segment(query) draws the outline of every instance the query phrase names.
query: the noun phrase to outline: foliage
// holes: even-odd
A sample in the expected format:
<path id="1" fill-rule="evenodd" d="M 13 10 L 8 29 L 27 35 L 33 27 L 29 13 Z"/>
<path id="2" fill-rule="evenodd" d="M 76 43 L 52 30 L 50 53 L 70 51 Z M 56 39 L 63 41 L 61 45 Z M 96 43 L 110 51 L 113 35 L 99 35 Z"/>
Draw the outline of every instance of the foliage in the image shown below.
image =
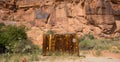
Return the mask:
<path id="1" fill-rule="evenodd" d="M 97 50 L 95 53 L 96 56 L 101 56 L 102 55 L 101 50 Z"/>
<path id="2" fill-rule="evenodd" d="M 90 33 L 86 34 L 82 37 L 80 39 L 79 37 L 79 42 L 84 41 L 82 40 L 88 39 L 92 40 L 95 39 L 94 35 Z"/>
<path id="3" fill-rule="evenodd" d="M 6 25 L 4 23 L 0 23 L 0 29 L 4 26 Z"/>
<path id="4" fill-rule="evenodd" d="M 1 29 L 0 38 L 0 45 L 4 46 L 7 50 L 12 52 L 15 47 L 17 46 L 17 43 L 24 39 L 27 39 L 27 36 L 23 27 L 19 26 L 21 27 L 9 26 L 4 26 L 2 30 Z"/>
<path id="5" fill-rule="evenodd" d="M 22 60 L 26 59 L 26 62 L 29 62 L 40 61 L 41 57 L 40 59 L 40 54 L 42 53 L 30 53 L 32 54 L 28 53 L 24 54 L 25 53 L 20 54 L 22 53 L 13 53 L 15 54 L 11 53 L 6 53 L 8 54 L 0 54 L 0 62 L 25 62 Z"/>
<path id="6" fill-rule="evenodd" d="M 50 34 L 54 34 L 56 33 L 52 30 L 49 30 L 45 33 L 49 35 Z"/>
<path id="7" fill-rule="evenodd" d="M 90 34 L 87 34 L 79 39 L 79 45 L 80 49 L 96 49 L 94 50 L 103 49 L 109 49 L 112 45 L 112 41 L 103 39 L 95 39 L 93 35 L 89 33 Z"/>
<path id="8" fill-rule="evenodd" d="M 33 49 L 37 49 L 39 48 L 32 44 L 32 43 L 29 39 L 28 41 L 27 35 L 25 29 L 25 27 L 23 26 L 17 26 L 19 27 L 8 25 L 10 26 L 3 26 L 0 30 L 0 48 L 4 49 L 3 52 L 6 53 L 4 52 L 16 53 L 20 53 L 31 52 L 35 50 Z"/>

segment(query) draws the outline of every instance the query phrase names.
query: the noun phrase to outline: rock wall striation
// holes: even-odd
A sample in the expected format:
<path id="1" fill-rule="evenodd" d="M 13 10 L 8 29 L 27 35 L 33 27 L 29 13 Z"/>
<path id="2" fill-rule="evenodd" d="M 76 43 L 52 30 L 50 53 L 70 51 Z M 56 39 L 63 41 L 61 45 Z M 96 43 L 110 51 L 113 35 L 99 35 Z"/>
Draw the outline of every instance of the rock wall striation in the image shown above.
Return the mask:
<path id="1" fill-rule="evenodd" d="M 0 0 L 0 22 L 2 22 L 8 25 L 10 24 L 17 25 L 25 25 L 28 27 L 33 27 L 40 28 L 43 32 L 47 32 L 48 30 L 52 30 L 58 33 L 76 33 L 81 36 L 85 35 L 83 34 L 91 33 L 95 35 L 95 36 L 102 37 L 116 37 L 120 36 L 120 0 Z"/>

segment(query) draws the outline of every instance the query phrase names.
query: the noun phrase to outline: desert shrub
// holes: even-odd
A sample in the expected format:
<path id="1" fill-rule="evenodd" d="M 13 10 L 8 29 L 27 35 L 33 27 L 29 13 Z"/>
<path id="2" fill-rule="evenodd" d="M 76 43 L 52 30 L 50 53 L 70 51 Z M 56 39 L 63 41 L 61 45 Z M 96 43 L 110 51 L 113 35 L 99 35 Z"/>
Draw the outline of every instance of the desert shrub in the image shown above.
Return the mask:
<path id="1" fill-rule="evenodd" d="M 49 35 L 50 34 L 54 34 L 56 33 L 52 30 L 49 30 L 45 33 Z"/>
<path id="2" fill-rule="evenodd" d="M 21 53 L 26 52 L 30 52 L 34 50 L 34 49 L 38 49 L 37 48 L 35 45 L 34 46 L 30 40 L 29 41 L 26 34 L 25 27 L 23 26 L 17 26 L 19 27 L 8 25 L 10 26 L 4 26 L 0 31 L 0 48 L 4 48 L 2 49 L 4 53 L 5 52 L 16 53 L 17 52 L 18 53 L 23 52 Z"/>
<path id="3" fill-rule="evenodd" d="M 83 37 L 79 38 L 79 45 L 80 49 L 93 49 L 94 45 L 94 42 L 93 44 L 94 41 L 93 42 L 94 37 L 91 33 L 87 33 L 89 34 L 85 34 Z"/>
<path id="4" fill-rule="evenodd" d="M 95 53 L 96 56 L 101 56 L 102 55 L 101 50 L 97 50 Z"/>
<path id="5" fill-rule="evenodd" d="M 109 49 L 112 45 L 113 44 L 112 41 L 103 39 L 95 39 L 93 35 L 89 33 L 89 34 L 84 35 L 84 36 L 79 39 L 79 45 L 80 49 L 88 50 L 89 48 L 89 50 L 93 49 L 97 50 L 101 49 L 102 50 Z"/>
<path id="6" fill-rule="evenodd" d="M 79 43 L 80 50 L 81 49 L 87 50 L 85 49 L 89 50 L 87 49 L 93 49 L 95 45 L 95 42 L 94 41 L 89 39 L 86 39 L 82 41 Z"/>
<path id="7" fill-rule="evenodd" d="M 88 39 L 92 40 L 95 39 L 94 35 L 91 33 L 87 33 L 89 34 L 86 34 L 80 38 L 79 37 L 79 42 L 84 41 L 82 40 Z"/>
<path id="8" fill-rule="evenodd" d="M 79 45 L 81 49 L 89 49 L 100 50 L 98 49 L 103 50 L 110 49 L 112 45 L 112 43 L 110 43 L 106 40 L 94 39 L 95 40 L 86 39 L 85 40 L 80 42 Z"/>
<path id="9" fill-rule="evenodd" d="M 4 26 L 6 25 L 4 23 L 0 23 L 0 29 Z"/>
<path id="10" fill-rule="evenodd" d="M 9 26 L 5 26 L 3 30 L 2 28 L 0 35 L 1 33 L 0 38 L 0 45 L 4 46 L 7 50 L 12 51 L 12 49 L 16 48 L 14 47 L 18 45 L 16 45 L 17 43 L 17 42 L 21 41 L 19 40 L 27 39 L 27 36 L 23 28 L 21 27 Z"/>
<path id="11" fill-rule="evenodd" d="M 115 37 L 111 39 L 113 40 L 111 41 L 120 41 L 120 37 Z"/>
<path id="12" fill-rule="evenodd" d="M 18 43 L 17 47 L 15 48 L 15 52 L 28 53 L 36 53 L 41 52 L 41 50 L 39 46 L 35 45 L 29 40 L 22 40 L 22 41 Z"/>

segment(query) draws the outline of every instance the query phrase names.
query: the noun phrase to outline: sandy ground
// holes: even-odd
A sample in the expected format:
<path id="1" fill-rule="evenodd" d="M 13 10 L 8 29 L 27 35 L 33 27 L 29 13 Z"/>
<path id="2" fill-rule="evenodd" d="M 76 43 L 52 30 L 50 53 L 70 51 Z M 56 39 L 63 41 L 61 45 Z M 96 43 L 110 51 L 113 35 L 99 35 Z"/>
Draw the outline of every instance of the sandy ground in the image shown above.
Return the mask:
<path id="1" fill-rule="evenodd" d="M 91 56 L 83 58 L 79 57 L 69 57 L 65 56 L 67 57 L 47 57 L 39 61 L 33 61 L 36 62 L 120 62 L 120 59 L 116 58 L 106 57 L 89 57 Z"/>
<path id="2" fill-rule="evenodd" d="M 81 56 L 73 56 L 72 54 L 72 56 L 68 54 L 61 55 L 57 56 L 56 55 L 48 56 L 42 56 L 41 54 L 39 55 L 38 53 L 36 57 L 36 55 L 30 56 L 32 55 L 22 56 L 21 58 L 21 55 L 16 55 L 18 56 L 9 57 L 12 58 L 6 62 L 10 62 L 120 62 L 120 53 L 113 53 L 105 51 L 103 51 L 102 50 L 101 55 L 95 55 L 95 51 L 89 51 L 85 52 L 87 51 L 83 52 L 81 50 L 80 55 Z M 0 60 L 0 62 L 5 62 L 7 61 L 3 60 Z M 27 59 L 24 61 L 22 60 Z"/>
<path id="3" fill-rule="evenodd" d="M 120 62 L 120 53 L 114 53 L 106 52 L 102 52 L 102 55 L 100 56 L 95 56 L 91 54 L 84 54 L 82 57 L 82 53 L 80 57 L 76 56 L 42 56 L 40 57 L 40 61 L 32 61 L 35 62 Z"/>

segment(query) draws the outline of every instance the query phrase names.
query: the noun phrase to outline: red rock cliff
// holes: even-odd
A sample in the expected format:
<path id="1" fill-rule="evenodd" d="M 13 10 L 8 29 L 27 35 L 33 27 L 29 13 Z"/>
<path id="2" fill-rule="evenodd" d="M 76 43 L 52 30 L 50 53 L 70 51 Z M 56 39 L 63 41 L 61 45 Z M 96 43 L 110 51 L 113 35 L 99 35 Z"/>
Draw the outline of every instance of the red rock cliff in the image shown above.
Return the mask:
<path id="1" fill-rule="evenodd" d="M 20 25 L 22 24 L 27 26 L 28 27 L 34 27 L 39 28 L 44 32 L 48 31 L 49 30 L 53 30 L 57 32 L 58 33 L 69 33 L 74 32 L 81 36 L 88 33 L 92 33 L 97 36 L 108 37 L 115 37 L 120 36 L 120 0 L 0 0 L 0 22 L 3 22 L 7 24 Z"/>

